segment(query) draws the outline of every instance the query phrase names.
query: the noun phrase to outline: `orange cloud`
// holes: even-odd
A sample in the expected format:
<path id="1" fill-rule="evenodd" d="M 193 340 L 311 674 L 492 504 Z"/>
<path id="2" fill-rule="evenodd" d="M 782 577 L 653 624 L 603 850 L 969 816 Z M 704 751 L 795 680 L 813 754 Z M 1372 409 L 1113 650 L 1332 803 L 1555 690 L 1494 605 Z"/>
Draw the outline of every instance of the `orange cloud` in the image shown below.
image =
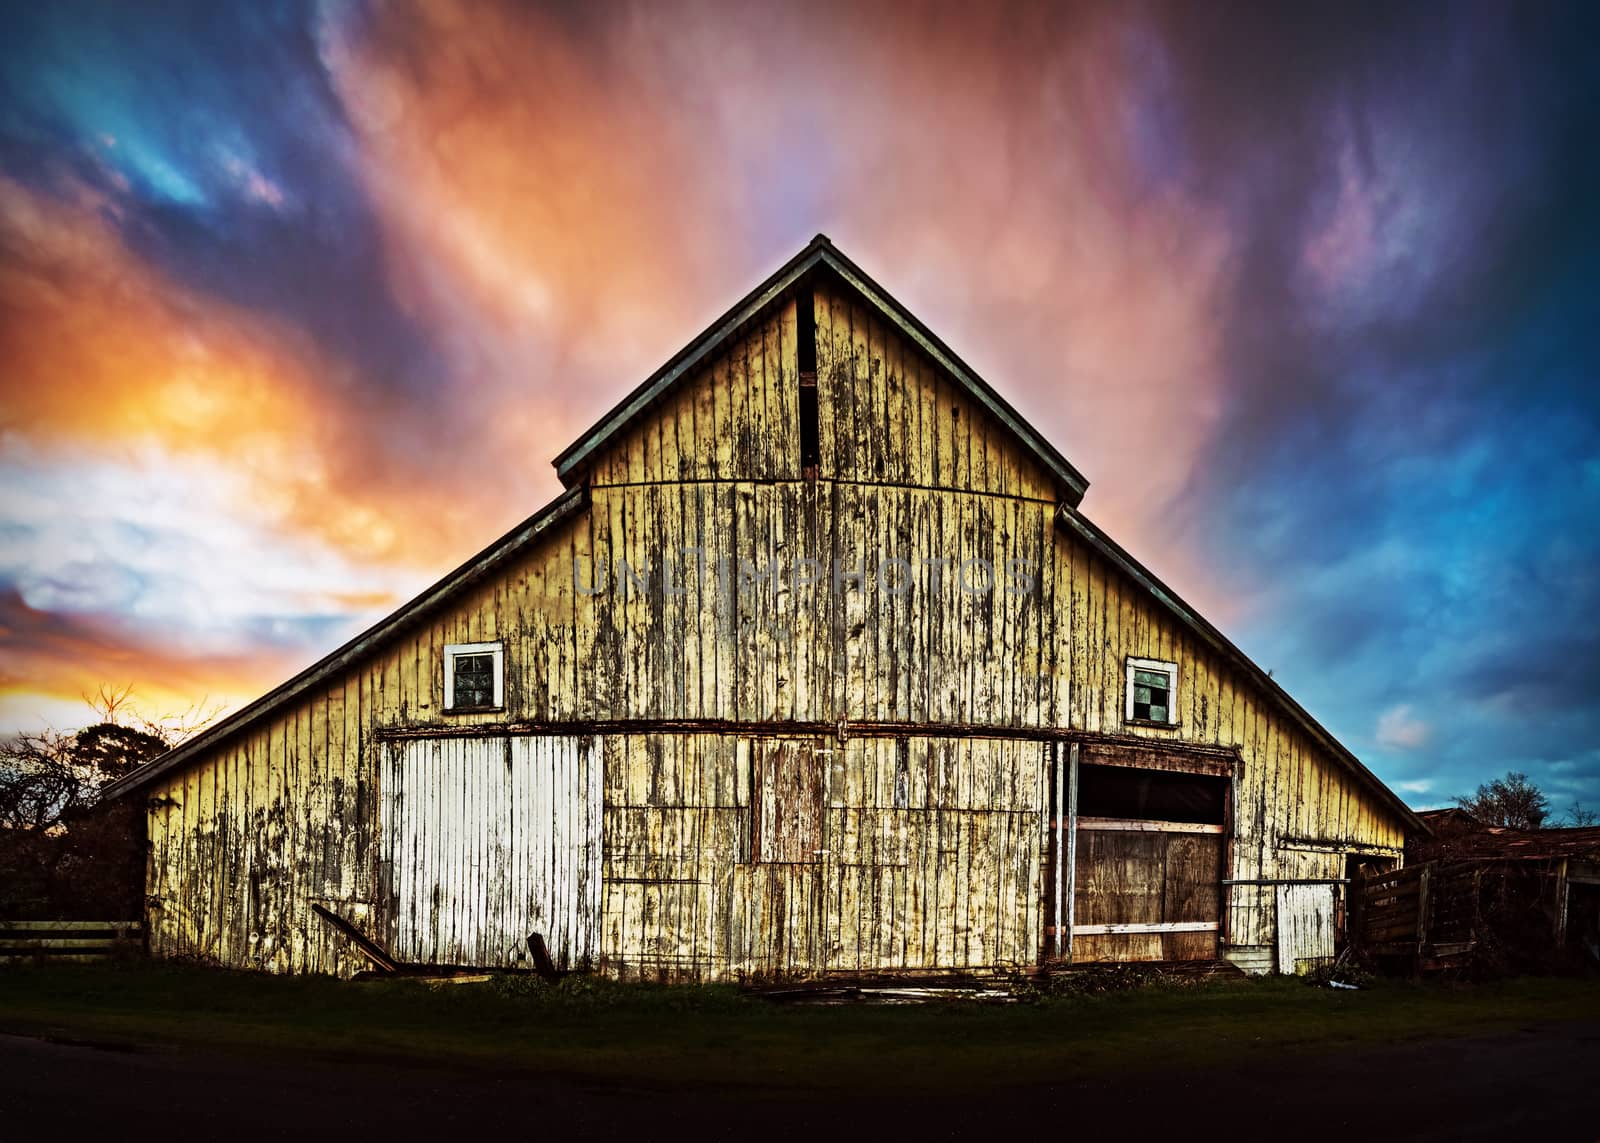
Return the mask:
<path id="1" fill-rule="evenodd" d="M 548 457 L 699 327 L 816 230 L 826 230 L 952 343 L 1068 453 L 1095 482 L 1086 507 L 1212 607 L 1227 604 L 1226 591 L 1187 563 L 1170 508 L 1213 435 L 1224 387 L 1220 322 L 1230 271 L 1230 236 L 1221 219 L 1170 189 L 1149 189 L 1129 140 L 1150 61 L 1135 18 L 1111 14 L 1005 14 L 937 4 L 913 22 L 896 10 L 850 5 L 742 16 L 712 8 L 569 14 L 441 0 L 328 33 L 323 50 L 363 147 L 362 171 L 389 227 L 388 251 L 399 292 L 431 328 L 452 331 L 459 363 L 502 403 L 497 450 L 512 438 Z"/>
<path id="2" fill-rule="evenodd" d="M 0 176 L 0 237 L 7 254 L 0 266 L 0 308 L 6 315 L 0 345 L 8 365 L 0 382 L 0 430 L 39 449 L 89 447 L 104 455 L 215 458 L 240 480 L 239 512 L 362 558 L 432 569 L 441 547 L 460 551 L 492 535 L 495 523 L 512 518 L 499 503 L 473 503 L 470 493 L 417 481 L 415 471 L 393 473 L 382 454 L 383 435 L 401 414 L 344 382 L 349 367 L 322 357 L 297 329 L 175 283 L 127 248 L 115 225 L 115 207 L 80 189 L 70 196 L 50 197 Z M 484 509 L 492 518 L 486 521 L 461 507 Z"/>
<path id="3" fill-rule="evenodd" d="M 483 427 L 548 482 L 543 464 L 608 407 L 607 395 L 625 392 L 769 267 L 743 266 L 723 238 L 749 204 L 708 154 L 693 110 L 669 100 L 662 69 L 633 53 L 645 44 L 581 41 L 576 28 L 560 16 L 534 8 L 441 2 L 385 12 L 376 23 L 329 32 L 324 52 L 363 150 L 361 170 L 386 225 L 389 273 L 400 300 L 450 348 L 456 369 L 496 402 L 498 416 Z"/>
<path id="4" fill-rule="evenodd" d="M 302 666 L 295 654 L 254 647 L 229 653 L 196 653 L 191 647 L 164 646 L 123 625 L 105 622 L 104 618 L 53 614 L 31 608 L 12 592 L 0 592 L 0 644 L 8 651 L 0 668 L 0 727 L 77 726 L 91 716 L 85 699 L 102 684 L 134 686 L 133 701 L 140 713 L 153 719 L 182 714 L 194 707 L 236 709 Z"/>
<path id="5" fill-rule="evenodd" d="M 1231 287 L 1231 236 L 1219 217 L 1151 175 L 1131 124 L 1151 112 L 1150 54 L 1135 17 L 1112 10 L 1003 16 L 975 6 L 931 6 L 915 21 L 886 8 L 549 10 L 440 1 L 327 21 L 319 45 L 354 140 L 351 167 L 375 207 L 388 290 L 438 353 L 441 376 L 404 386 L 367 376 L 286 319 L 229 303 L 164 274 L 127 244 L 116 203 L 79 188 L 52 196 L 0 175 L 1 431 L 37 454 L 81 451 L 175 472 L 228 471 L 226 510 L 248 520 L 255 562 L 291 569 L 333 553 L 348 561 L 348 583 L 330 592 L 337 567 L 314 578 L 314 608 L 375 609 L 485 542 L 556 490 L 548 459 L 722 309 L 818 230 L 825 230 L 963 354 L 1091 477 L 1087 510 L 1215 618 L 1228 619 L 1228 588 L 1186 559 L 1185 526 L 1170 511 L 1215 432 L 1224 384 L 1219 312 Z M 212 647 L 170 662 L 157 647 L 133 680 L 146 687 L 260 690 L 280 673 L 273 649 L 235 660 Z M 70 635 L 0 690 L 37 685 L 56 695 L 122 676 L 128 642 L 78 643 Z M 278 208 L 300 191 L 238 167 L 251 199 Z"/>

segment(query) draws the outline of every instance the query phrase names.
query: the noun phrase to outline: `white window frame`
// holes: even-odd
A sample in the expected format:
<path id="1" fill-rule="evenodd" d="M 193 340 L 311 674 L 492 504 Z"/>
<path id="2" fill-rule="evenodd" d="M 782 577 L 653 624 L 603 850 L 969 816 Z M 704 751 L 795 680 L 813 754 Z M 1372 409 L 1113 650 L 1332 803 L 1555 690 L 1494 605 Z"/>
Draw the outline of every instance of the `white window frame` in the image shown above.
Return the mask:
<path id="1" fill-rule="evenodd" d="M 454 698 L 454 658 L 460 655 L 492 654 L 493 686 L 493 703 L 491 707 L 470 707 L 461 709 L 467 712 L 504 708 L 504 643 L 498 642 L 447 644 L 444 649 L 444 709 L 447 713 L 457 710 Z"/>
<path id="2" fill-rule="evenodd" d="M 1176 662 L 1130 657 L 1126 661 L 1125 686 L 1125 721 L 1139 725 L 1177 727 L 1179 669 Z M 1168 719 L 1164 722 L 1147 719 L 1136 719 L 1134 712 L 1135 689 L 1134 679 L 1136 670 L 1161 672 L 1167 674 L 1169 681 Z"/>

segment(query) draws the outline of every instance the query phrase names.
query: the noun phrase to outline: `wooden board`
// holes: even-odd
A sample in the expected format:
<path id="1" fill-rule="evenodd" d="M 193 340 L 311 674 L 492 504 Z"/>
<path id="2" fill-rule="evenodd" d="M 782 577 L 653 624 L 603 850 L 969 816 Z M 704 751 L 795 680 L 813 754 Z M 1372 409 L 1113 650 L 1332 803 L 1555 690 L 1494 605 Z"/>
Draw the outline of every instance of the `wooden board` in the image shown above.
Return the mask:
<path id="1" fill-rule="evenodd" d="M 825 853 L 823 804 L 826 769 L 820 765 L 814 744 L 803 741 L 756 741 L 752 753 L 755 771 L 751 784 L 753 847 L 758 862 L 811 865 L 821 861 Z"/>

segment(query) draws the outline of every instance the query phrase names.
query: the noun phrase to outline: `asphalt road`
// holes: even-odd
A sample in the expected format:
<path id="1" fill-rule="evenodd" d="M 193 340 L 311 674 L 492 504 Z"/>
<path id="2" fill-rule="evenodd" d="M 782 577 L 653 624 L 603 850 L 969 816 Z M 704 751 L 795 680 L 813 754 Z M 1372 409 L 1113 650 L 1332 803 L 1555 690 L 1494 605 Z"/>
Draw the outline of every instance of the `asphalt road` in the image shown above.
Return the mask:
<path id="1" fill-rule="evenodd" d="M 1048 1137 L 1209 1139 L 1336 1140 L 1600 1140 L 1600 1022 L 1531 1027 L 1491 1036 L 1416 1042 L 1369 1051 L 1280 1057 L 1250 1066 L 1117 1075 L 1032 1088 L 996 1089 L 960 1094 L 820 1097 L 722 1088 L 591 1085 L 549 1077 L 434 1066 L 99 1045 L 0 1035 L 0 1138 L 102 1138 L 392 1140 L 434 1136 L 448 1143 L 477 1139 L 668 1138 L 767 1140 L 776 1138 L 989 1139 L 1044 1132 Z"/>

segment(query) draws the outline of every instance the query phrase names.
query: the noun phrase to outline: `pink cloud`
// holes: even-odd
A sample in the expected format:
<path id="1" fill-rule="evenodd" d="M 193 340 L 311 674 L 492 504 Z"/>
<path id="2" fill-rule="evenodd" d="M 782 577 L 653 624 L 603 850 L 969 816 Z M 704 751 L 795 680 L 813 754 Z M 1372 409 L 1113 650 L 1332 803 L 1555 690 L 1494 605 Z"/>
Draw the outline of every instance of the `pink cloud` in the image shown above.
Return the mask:
<path id="1" fill-rule="evenodd" d="M 1428 723 L 1415 715 L 1411 704 L 1403 703 L 1394 706 L 1383 712 L 1378 719 L 1376 730 L 1376 740 L 1380 746 L 1397 751 L 1412 751 L 1425 747 L 1431 736 L 1431 728 Z"/>

